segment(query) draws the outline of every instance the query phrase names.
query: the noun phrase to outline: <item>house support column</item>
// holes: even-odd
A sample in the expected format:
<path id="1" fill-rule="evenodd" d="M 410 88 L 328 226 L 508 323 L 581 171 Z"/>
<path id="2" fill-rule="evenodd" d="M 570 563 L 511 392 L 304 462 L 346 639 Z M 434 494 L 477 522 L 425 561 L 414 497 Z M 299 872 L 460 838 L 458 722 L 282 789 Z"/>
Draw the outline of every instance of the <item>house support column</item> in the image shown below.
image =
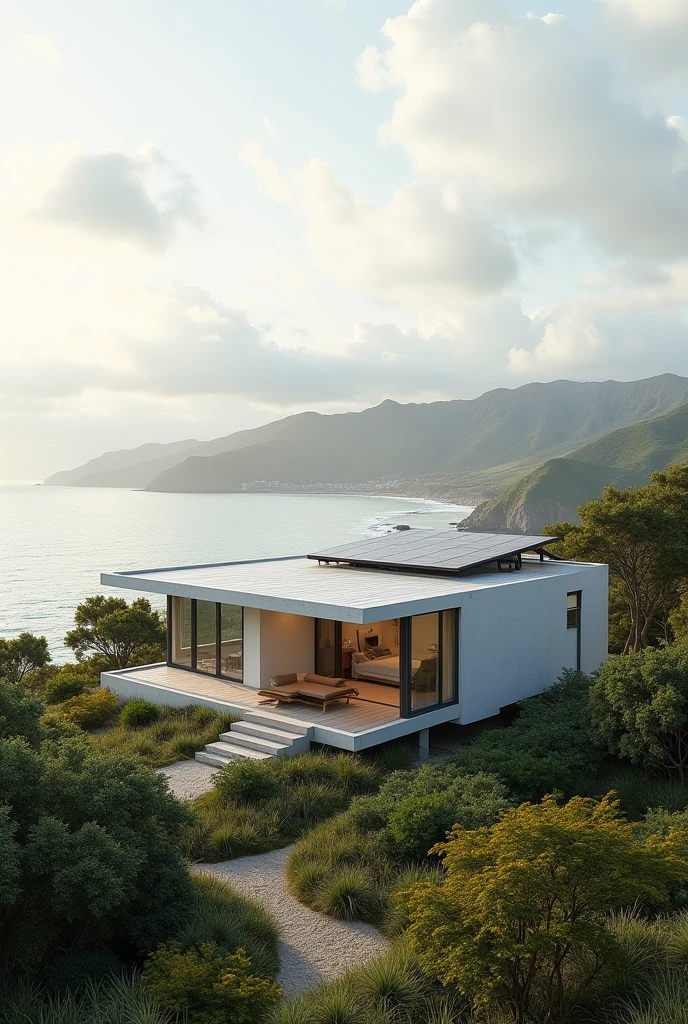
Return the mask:
<path id="1" fill-rule="evenodd" d="M 418 734 L 419 752 L 419 760 L 423 761 L 427 761 L 429 757 L 429 735 L 430 731 L 428 728 L 420 730 Z"/>

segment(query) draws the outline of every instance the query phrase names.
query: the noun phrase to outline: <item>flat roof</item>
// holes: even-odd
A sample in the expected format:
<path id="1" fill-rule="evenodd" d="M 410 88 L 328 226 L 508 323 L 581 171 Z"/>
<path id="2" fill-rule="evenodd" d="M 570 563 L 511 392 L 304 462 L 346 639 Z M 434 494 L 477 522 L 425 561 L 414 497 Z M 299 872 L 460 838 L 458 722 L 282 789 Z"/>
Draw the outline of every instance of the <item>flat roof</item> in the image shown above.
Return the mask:
<path id="1" fill-rule="evenodd" d="M 537 535 L 511 534 L 481 532 L 410 529 L 372 538 L 349 542 L 324 551 L 308 554 L 309 558 L 324 562 L 336 562 L 359 566 L 375 566 L 391 570 L 422 571 L 434 574 L 456 575 L 490 563 L 512 560 L 527 551 L 543 551 L 544 545 L 554 542 L 559 538 Z"/>
<path id="2" fill-rule="evenodd" d="M 541 578 L 579 573 L 589 567 L 588 563 L 543 560 L 524 557 L 522 570 L 513 572 L 475 572 L 472 576 L 454 577 L 355 568 L 345 565 L 321 565 L 305 556 L 285 558 L 231 562 L 194 566 L 101 573 L 101 584 L 114 587 L 177 596 L 365 624 L 383 619 L 441 610 L 458 606 L 462 595 L 487 589 L 525 584 Z"/>

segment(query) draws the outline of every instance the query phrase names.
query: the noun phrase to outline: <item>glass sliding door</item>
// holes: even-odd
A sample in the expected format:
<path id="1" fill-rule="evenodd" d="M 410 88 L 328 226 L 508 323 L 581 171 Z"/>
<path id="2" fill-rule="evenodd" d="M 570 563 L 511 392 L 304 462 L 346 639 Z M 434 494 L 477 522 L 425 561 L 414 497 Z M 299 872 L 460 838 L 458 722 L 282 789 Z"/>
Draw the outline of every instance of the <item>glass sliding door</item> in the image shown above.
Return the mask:
<path id="1" fill-rule="evenodd" d="M 234 605 L 218 604 L 219 635 L 219 674 L 235 681 L 243 682 L 243 607 Z"/>
<path id="2" fill-rule="evenodd" d="M 412 672 L 411 711 L 418 711 L 441 702 L 440 692 L 439 627 L 439 613 L 433 613 L 411 617 L 411 648 Z"/>
<path id="3" fill-rule="evenodd" d="M 321 619 L 316 619 L 315 628 L 315 672 L 323 676 L 336 677 L 341 676 L 342 623 L 338 621 Z"/>
<path id="4" fill-rule="evenodd" d="M 216 602 L 196 601 L 196 626 L 197 642 L 196 665 L 197 670 L 209 674 L 216 674 L 217 665 L 216 654 Z"/>
<path id="5" fill-rule="evenodd" d="M 192 601 L 187 598 L 172 597 L 172 620 L 170 628 L 172 632 L 171 645 L 171 664 L 183 667 L 192 668 Z"/>
<path id="6" fill-rule="evenodd" d="M 207 674 L 224 677 L 239 682 L 243 681 L 243 607 L 185 598 L 172 597 L 169 601 L 170 614 L 168 648 L 168 663 L 174 666 L 195 670 Z"/>
<path id="7" fill-rule="evenodd" d="M 403 618 L 400 625 L 400 714 L 405 718 L 458 701 L 458 609 Z"/>

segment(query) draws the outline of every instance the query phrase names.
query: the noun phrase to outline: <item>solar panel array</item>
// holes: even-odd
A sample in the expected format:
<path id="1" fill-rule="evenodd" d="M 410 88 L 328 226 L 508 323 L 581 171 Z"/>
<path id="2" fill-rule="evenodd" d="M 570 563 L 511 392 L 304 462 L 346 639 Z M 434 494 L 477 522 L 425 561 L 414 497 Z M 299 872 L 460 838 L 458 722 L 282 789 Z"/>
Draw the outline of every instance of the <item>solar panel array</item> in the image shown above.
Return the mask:
<path id="1" fill-rule="evenodd" d="M 508 560 L 530 550 L 540 550 L 543 546 L 556 540 L 556 537 L 489 533 L 473 533 L 466 531 L 435 531 L 414 529 L 360 541 L 354 541 L 320 552 L 309 554 L 309 558 L 321 561 L 382 568 L 456 574 L 489 563 Z"/>

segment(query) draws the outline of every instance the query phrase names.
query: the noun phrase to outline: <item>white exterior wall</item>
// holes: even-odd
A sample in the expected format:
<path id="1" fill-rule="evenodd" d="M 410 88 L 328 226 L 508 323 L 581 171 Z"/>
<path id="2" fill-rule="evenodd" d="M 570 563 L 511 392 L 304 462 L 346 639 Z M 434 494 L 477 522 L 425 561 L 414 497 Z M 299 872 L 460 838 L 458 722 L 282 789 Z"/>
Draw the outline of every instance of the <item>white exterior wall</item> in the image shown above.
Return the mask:
<path id="1" fill-rule="evenodd" d="M 461 603 L 459 671 L 459 724 L 469 724 L 497 714 L 501 707 L 540 693 L 551 686 L 565 668 L 576 668 L 575 630 L 567 628 L 567 593 L 581 590 L 581 670 L 588 673 L 594 671 L 606 660 L 608 645 L 607 591 L 607 565 L 582 565 L 575 573 L 524 580 L 514 573 L 514 584 L 466 594 Z"/>
<path id="2" fill-rule="evenodd" d="M 258 609 L 244 608 L 243 658 L 243 684 L 255 689 L 259 689 L 261 684 L 260 665 L 261 641 L 261 613 Z"/>
<path id="3" fill-rule="evenodd" d="M 260 614 L 260 666 L 259 675 L 261 687 L 268 687 L 272 676 L 291 672 L 314 672 L 314 618 L 281 612 L 263 611 Z"/>

